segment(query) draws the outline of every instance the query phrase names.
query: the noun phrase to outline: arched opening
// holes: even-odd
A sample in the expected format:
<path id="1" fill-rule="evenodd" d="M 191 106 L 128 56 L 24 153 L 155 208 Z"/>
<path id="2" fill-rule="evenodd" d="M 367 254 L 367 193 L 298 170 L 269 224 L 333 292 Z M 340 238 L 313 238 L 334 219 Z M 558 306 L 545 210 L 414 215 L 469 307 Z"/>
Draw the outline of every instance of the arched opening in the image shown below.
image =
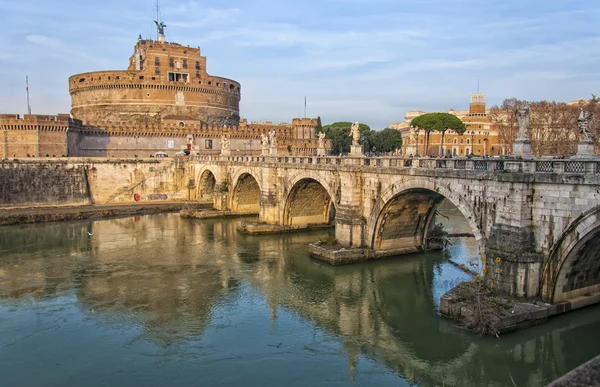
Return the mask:
<path id="1" fill-rule="evenodd" d="M 214 175 L 210 170 L 205 170 L 200 176 L 198 183 L 198 197 L 202 199 L 203 198 L 209 199 L 212 197 L 216 184 L 216 179 Z"/>
<path id="2" fill-rule="evenodd" d="M 554 295 L 553 302 L 565 301 L 584 296 L 590 296 L 595 293 L 600 295 L 600 251 L 598 247 L 600 244 L 600 226 L 593 230 L 581 238 L 577 244 L 571 249 L 561 267 L 554 286 Z M 595 302 L 600 301 L 600 296 Z"/>
<path id="3" fill-rule="evenodd" d="M 289 194 L 284 213 L 283 224 L 293 226 L 315 224 L 333 224 L 335 217 L 335 207 L 329 194 L 322 184 L 313 179 L 307 178 L 299 181 L 294 185 Z"/>
<path id="4" fill-rule="evenodd" d="M 235 212 L 259 213 L 260 209 L 260 202 L 261 192 L 258 183 L 254 177 L 248 173 L 244 173 L 239 177 L 232 193 L 231 211 Z"/>
<path id="5" fill-rule="evenodd" d="M 406 253 L 422 251 L 428 248 L 443 248 L 450 241 L 444 236 L 469 237 L 474 237 L 474 230 L 460 209 L 443 195 L 437 192 L 423 188 L 412 188 L 402 191 L 395 195 L 385 203 L 377 216 L 371 242 L 371 248 L 378 250 L 396 251 L 400 253 Z M 481 247 L 477 241 L 473 239 L 473 242 L 468 244 L 468 251 L 462 252 L 474 257 L 478 256 Z"/>
<path id="6" fill-rule="evenodd" d="M 573 309 L 600 302 L 600 251 L 596 248 L 600 242 L 600 207 L 595 207 L 583 213 L 568 226 L 560 237 L 554 244 L 545 263 L 540 286 L 542 290 L 542 299 L 547 302 L 555 302 L 570 301 L 570 309 Z"/>

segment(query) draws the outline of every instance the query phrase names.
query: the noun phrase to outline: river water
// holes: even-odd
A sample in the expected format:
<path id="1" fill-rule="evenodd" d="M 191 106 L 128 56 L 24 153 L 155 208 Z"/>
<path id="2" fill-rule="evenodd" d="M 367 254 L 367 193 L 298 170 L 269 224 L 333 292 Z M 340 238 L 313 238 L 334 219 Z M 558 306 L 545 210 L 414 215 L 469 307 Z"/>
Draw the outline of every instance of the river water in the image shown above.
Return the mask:
<path id="1" fill-rule="evenodd" d="M 437 314 L 440 296 L 466 276 L 448 260 L 463 262 L 478 255 L 473 239 L 456 239 L 448 252 L 417 254 L 381 261 L 335 267 L 310 259 L 307 244 L 330 235 L 328 231 L 269 236 L 244 236 L 235 231 L 237 219 L 195 220 L 181 219 L 176 213 L 86 222 L 51 223 L 0 228 L 0 386 L 304 386 L 541 386 L 600 353 L 600 308 L 595 306 L 551 319 L 547 324 L 499 338 L 481 338 L 458 328 Z"/>

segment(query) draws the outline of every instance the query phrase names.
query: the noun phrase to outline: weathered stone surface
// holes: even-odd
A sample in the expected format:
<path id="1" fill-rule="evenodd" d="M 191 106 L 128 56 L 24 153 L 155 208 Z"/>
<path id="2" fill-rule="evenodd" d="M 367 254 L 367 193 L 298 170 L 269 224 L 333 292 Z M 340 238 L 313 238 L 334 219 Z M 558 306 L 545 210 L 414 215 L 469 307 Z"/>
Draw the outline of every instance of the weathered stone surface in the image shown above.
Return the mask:
<path id="1" fill-rule="evenodd" d="M 577 387 L 600 386 L 600 356 L 594 358 L 580 366 L 558 379 L 548 385 L 548 387 Z"/>

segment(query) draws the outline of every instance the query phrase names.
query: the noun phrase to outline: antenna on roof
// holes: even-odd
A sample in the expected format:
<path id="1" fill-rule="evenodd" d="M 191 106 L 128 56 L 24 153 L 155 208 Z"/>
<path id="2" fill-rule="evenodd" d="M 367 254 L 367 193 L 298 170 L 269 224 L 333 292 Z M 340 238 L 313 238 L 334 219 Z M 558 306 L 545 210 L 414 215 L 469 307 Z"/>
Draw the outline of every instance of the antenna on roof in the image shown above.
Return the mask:
<path id="1" fill-rule="evenodd" d="M 164 23 L 164 22 L 160 20 L 159 2 L 157 0 L 156 5 L 156 20 L 154 21 L 156 25 L 157 29 L 157 40 L 160 42 L 164 42 L 165 40 L 164 32 L 164 28 L 167 27 Z"/>
<path id="2" fill-rule="evenodd" d="M 28 114 L 31 115 L 31 111 L 30 100 L 28 84 L 28 77 L 26 74 L 26 84 L 27 102 Z"/>

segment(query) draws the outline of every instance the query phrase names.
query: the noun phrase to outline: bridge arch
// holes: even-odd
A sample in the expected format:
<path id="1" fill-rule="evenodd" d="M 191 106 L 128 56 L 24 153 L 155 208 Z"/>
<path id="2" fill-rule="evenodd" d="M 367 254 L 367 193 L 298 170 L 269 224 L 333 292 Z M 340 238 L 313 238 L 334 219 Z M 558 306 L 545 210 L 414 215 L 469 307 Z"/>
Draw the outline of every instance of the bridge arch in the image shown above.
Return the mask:
<path id="1" fill-rule="evenodd" d="M 320 177 L 313 176 L 299 175 L 290 180 L 290 189 L 286 196 L 283 214 L 282 224 L 292 226 L 297 225 L 320 224 L 328 224 L 332 222 L 335 216 L 335 204 L 328 185 L 322 183 Z"/>
<path id="2" fill-rule="evenodd" d="M 600 243 L 600 205 L 582 214 L 568 226 L 551 250 L 543 271 L 541 287 L 542 291 L 542 297 L 545 301 L 555 303 L 594 293 L 600 292 L 600 251 L 598 247 Z"/>
<path id="3" fill-rule="evenodd" d="M 445 197 L 462 213 L 468 223 L 477 242 L 480 254 L 484 257 L 485 251 L 485 237 L 477 223 L 476 217 L 468 200 L 461 198 L 459 193 L 451 191 L 448 187 L 428 179 L 413 179 L 392 184 L 388 189 L 383 192 L 375 204 L 367 221 L 367 241 L 372 249 L 412 249 L 416 251 L 422 246 L 437 206 Z"/>
<path id="4" fill-rule="evenodd" d="M 257 178 L 248 170 L 241 170 L 234 177 L 230 192 L 230 208 L 232 212 L 246 212 L 259 213 L 260 209 L 261 189 Z"/>
<path id="5" fill-rule="evenodd" d="M 198 198 L 200 198 L 204 195 L 209 195 L 213 193 L 216 186 L 221 181 L 216 177 L 218 176 L 213 168 L 207 167 L 202 169 L 198 175 L 197 182 L 197 190 Z"/>

